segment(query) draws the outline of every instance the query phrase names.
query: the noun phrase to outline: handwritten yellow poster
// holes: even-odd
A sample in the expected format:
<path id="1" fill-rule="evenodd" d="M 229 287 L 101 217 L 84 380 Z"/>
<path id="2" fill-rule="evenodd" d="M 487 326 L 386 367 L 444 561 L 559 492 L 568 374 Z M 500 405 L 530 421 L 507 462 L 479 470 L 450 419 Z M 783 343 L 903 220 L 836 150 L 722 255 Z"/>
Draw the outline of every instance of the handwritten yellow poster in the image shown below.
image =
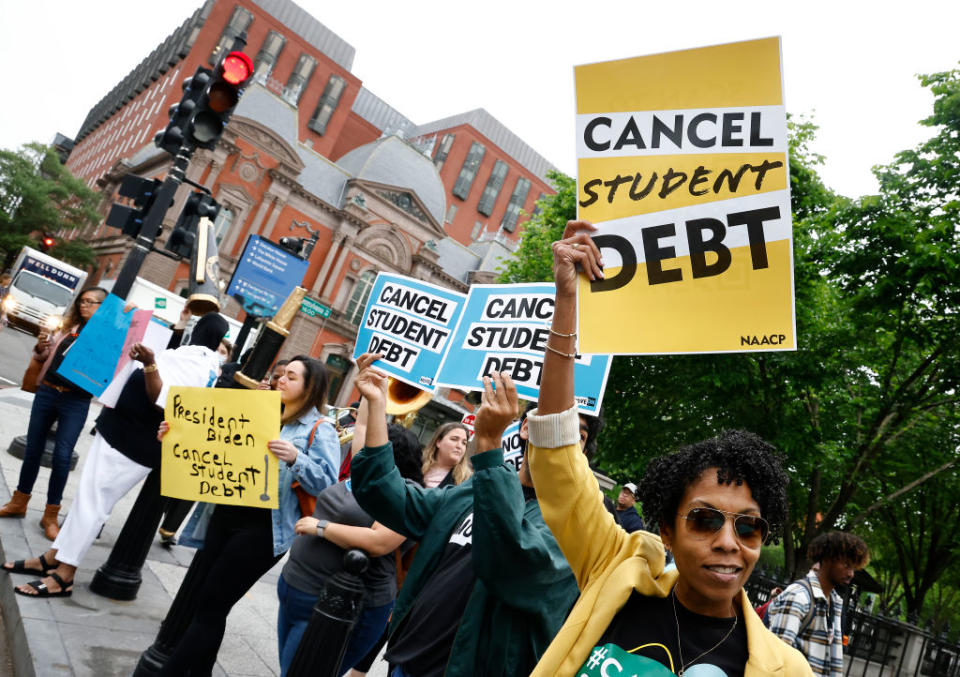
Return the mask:
<path id="1" fill-rule="evenodd" d="M 166 403 L 165 418 L 171 428 L 162 440 L 161 474 L 161 495 L 194 501 L 267 508 L 278 508 L 278 460 L 267 448 L 268 441 L 278 438 L 281 426 L 280 395 L 274 391 L 172 387 Z"/>
<path id="2" fill-rule="evenodd" d="M 582 276 L 579 291 L 579 350 L 584 353 L 647 354 L 796 350 L 791 219 L 785 110 L 783 100 L 779 38 L 769 38 L 575 67 L 579 216 L 599 227 L 594 239 L 602 250 L 605 279 L 591 282 Z"/>

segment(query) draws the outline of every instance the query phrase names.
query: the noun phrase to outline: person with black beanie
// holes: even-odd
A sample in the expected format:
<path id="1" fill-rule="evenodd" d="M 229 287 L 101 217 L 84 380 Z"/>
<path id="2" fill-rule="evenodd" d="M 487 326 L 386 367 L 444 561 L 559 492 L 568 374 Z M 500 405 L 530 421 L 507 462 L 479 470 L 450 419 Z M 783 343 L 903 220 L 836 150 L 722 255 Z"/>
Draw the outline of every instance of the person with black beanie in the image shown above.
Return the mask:
<path id="1" fill-rule="evenodd" d="M 130 358 L 143 364 L 128 375 L 114 407 L 105 407 L 97 420 L 95 437 L 86 458 L 73 505 L 51 549 L 36 558 L 5 564 L 4 568 L 11 572 L 40 574 L 42 578 L 16 587 L 17 594 L 34 597 L 66 597 L 71 595 L 76 570 L 118 501 L 160 465 L 161 447 L 157 434 L 170 386 L 211 387 L 219 374 L 219 361 L 216 350 L 228 330 L 228 322 L 218 313 L 208 313 L 199 319 L 193 331 L 188 345 L 166 350 L 155 356 L 152 350 L 140 342 L 130 348 Z"/>

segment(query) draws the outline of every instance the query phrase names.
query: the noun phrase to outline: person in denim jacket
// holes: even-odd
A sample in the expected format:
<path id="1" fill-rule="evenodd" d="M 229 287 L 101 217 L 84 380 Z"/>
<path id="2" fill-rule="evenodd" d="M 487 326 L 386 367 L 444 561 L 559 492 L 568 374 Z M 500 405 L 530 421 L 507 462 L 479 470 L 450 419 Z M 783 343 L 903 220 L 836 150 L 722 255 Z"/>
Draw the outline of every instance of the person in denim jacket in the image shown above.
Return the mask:
<path id="1" fill-rule="evenodd" d="M 288 550 L 295 535 L 295 525 L 301 516 L 298 499 L 291 485 L 295 480 L 309 493 L 314 495 L 337 482 L 340 449 L 337 434 L 331 422 L 321 416 L 319 410 L 323 408 L 328 382 L 325 367 L 318 361 L 303 354 L 291 359 L 277 385 L 284 408 L 280 438 L 268 442 L 268 448 L 278 459 L 280 468 L 278 482 L 279 509 L 270 509 L 217 505 L 210 519 L 203 546 L 195 556 L 204 560 L 205 580 L 194 602 L 195 611 L 191 622 L 161 673 L 165 675 L 211 675 L 223 637 L 227 617 L 232 607 Z"/>

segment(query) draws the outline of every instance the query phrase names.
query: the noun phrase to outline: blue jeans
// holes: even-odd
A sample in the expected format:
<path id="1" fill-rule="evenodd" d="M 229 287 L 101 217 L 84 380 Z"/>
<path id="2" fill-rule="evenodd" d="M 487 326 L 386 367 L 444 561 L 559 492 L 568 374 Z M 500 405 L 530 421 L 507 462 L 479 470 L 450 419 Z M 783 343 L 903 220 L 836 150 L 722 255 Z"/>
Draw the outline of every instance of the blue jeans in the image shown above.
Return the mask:
<path id="1" fill-rule="evenodd" d="M 278 616 L 278 635 L 281 677 L 285 677 L 309 622 L 317 596 L 302 591 L 288 584 L 281 575 L 278 580 L 279 611 Z M 356 624 L 351 632 L 341 665 L 340 675 L 345 674 L 358 661 L 362 658 L 379 639 L 385 628 L 394 602 L 376 607 L 364 607 Z"/>
<path id="2" fill-rule="evenodd" d="M 56 420 L 58 424 L 47 495 L 47 504 L 59 506 L 69 473 L 72 454 L 87 417 L 91 398 L 85 394 L 78 394 L 72 391 L 62 393 L 48 386 L 40 385 L 34 397 L 28 428 L 26 444 L 17 489 L 23 493 L 30 494 L 38 474 L 41 458 L 45 448 L 47 435 Z"/>
<path id="3" fill-rule="evenodd" d="M 409 673 L 405 672 L 402 667 L 398 665 L 399 666 L 395 666 L 389 676 L 390 677 L 413 677 Z"/>

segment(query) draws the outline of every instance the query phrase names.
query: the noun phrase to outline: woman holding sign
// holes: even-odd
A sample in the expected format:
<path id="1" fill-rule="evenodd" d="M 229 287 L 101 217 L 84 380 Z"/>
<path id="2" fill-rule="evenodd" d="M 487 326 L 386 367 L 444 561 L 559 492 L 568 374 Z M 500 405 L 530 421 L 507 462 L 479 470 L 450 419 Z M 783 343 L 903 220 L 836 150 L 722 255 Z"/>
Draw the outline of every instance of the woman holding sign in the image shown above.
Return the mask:
<path id="1" fill-rule="evenodd" d="M 213 668 L 223 637 L 227 617 L 232 607 L 290 548 L 301 513 L 297 496 L 291 486 L 295 480 L 310 494 L 315 495 L 337 482 L 340 453 L 338 437 L 332 422 L 321 416 L 327 390 L 327 373 L 322 363 L 304 354 L 290 359 L 277 383 L 283 409 L 280 438 L 268 442 L 268 449 L 280 462 L 278 489 L 279 508 L 271 510 L 239 506 L 217 505 L 210 520 L 203 546 L 196 556 L 207 560 L 205 581 L 200 588 L 192 621 L 162 671 L 162 675 L 209 675 Z"/>
<path id="2" fill-rule="evenodd" d="M 729 431 L 651 461 L 638 489 L 646 517 L 659 524 L 660 537 L 643 531 L 626 534 L 603 507 L 591 469 L 578 447 L 578 412 L 574 405 L 574 370 L 578 269 L 591 280 L 603 279 L 601 252 L 589 236 L 592 225 L 574 220 L 567 225 L 564 239 L 554 243 L 555 311 L 546 349 L 538 409 L 528 414 L 528 462 L 544 517 L 576 577 L 581 596 L 533 673 L 538 676 L 624 674 L 651 675 L 696 674 L 727 675 L 812 675 L 804 657 L 768 631 L 754 611 L 742 589 L 768 537 L 781 531 L 786 514 L 786 477 L 775 449 L 754 434 L 743 431 Z M 664 547 L 674 553 L 676 568 L 666 572 Z"/>
<path id="3" fill-rule="evenodd" d="M 79 295 L 64 318 L 61 330 L 52 336 L 41 332 L 31 360 L 41 364 L 29 422 L 25 449 L 18 484 L 11 501 L 0 509 L 0 517 L 21 517 L 25 515 L 48 435 L 54 423 L 58 422 L 57 432 L 47 493 L 47 504 L 40 525 L 49 540 L 54 540 L 59 532 L 57 517 L 64 487 L 68 478 L 73 451 L 87 417 L 92 395 L 56 373 L 65 354 L 106 296 L 106 291 L 97 286 L 86 290 Z M 30 573 L 41 573 L 37 570 Z"/>

